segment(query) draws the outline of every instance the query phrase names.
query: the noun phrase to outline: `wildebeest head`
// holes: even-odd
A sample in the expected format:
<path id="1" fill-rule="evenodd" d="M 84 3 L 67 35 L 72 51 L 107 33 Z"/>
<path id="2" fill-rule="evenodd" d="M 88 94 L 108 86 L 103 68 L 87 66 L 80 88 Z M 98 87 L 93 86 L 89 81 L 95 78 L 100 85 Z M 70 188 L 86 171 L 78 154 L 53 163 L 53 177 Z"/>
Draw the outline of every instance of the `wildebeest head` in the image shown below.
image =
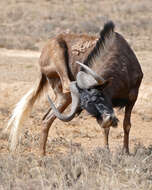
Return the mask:
<path id="1" fill-rule="evenodd" d="M 64 115 L 57 110 L 52 101 L 48 96 L 48 98 L 53 111 L 57 118 L 58 118 L 63 121 L 70 121 L 74 117 L 78 107 L 80 106 L 81 108 L 86 110 L 97 119 L 98 123 L 104 128 L 112 126 L 115 127 L 117 126 L 118 120 L 115 116 L 114 113 L 111 102 L 110 101 L 107 96 L 104 95 L 103 91 L 104 87 L 108 84 L 108 81 L 106 81 L 101 77 L 97 75 L 94 71 L 87 66 L 79 62 L 76 62 L 84 68 L 86 72 L 82 71 L 79 71 L 76 78 L 76 81 L 72 82 L 71 81 L 70 88 L 72 98 L 72 102 L 71 111 L 68 115 Z"/>
<path id="2" fill-rule="evenodd" d="M 98 87 L 87 89 L 81 89 L 79 90 L 80 94 L 80 104 L 81 108 L 87 110 L 90 114 L 96 118 L 98 122 L 101 126 L 101 127 L 105 128 L 111 126 L 116 127 L 118 122 L 118 120 L 115 116 L 111 102 L 108 99 L 104 94 L 103 89 L 103 85 Z"/>

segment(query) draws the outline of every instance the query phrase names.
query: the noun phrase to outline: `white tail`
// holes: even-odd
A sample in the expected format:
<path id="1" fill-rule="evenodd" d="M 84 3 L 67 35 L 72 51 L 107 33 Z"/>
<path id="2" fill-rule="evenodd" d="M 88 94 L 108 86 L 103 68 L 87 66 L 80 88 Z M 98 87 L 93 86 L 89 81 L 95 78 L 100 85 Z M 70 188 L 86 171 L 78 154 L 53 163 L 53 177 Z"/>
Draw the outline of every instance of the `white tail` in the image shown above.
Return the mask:
<path id="1" fill-rule="evenodd" d="M 11 126 L 10 137 L 9 136 L 10 144 L 10 150 L 13 151 L 16 149 L 19 139 L 19 134 L 21 126 L 23 122 L 28 116 L 31 111 L 34 104 L 38 96 L 41 95 L 42 90 L 46 82 L 46 80 L 45 76 L 42 75 L 40 79 L 36 85 L 27 93 L 23 96 L 23 97 L 18 103 L 15 108 L 11 117 L 5 130 L 5 131 L 9 129 Z"/>

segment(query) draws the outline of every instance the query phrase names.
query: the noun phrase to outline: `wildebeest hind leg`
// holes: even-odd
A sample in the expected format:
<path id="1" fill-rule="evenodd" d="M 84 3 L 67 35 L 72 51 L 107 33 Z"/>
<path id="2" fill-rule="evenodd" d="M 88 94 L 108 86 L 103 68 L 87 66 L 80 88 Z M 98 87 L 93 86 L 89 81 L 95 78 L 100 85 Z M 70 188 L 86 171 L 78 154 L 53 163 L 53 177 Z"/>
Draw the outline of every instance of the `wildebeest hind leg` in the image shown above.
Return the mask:
<path id="1" fill-rule="evenodd" d="M 129 154 L 129 134 L 131 126 L 131 113 L 135 102 L 131 102 L 130 104 L 125 107 L 125 114 L 123 123 L 124 135 L 123 148 L 123 152 Z"/>
<path id="2" fill-rule="evenodd" d="M 52 109 L 45 117 L 43 121 L 42 122 L 42 133 L 40 145 L 40 153 L 41 155 L 45 155 L 46 148 L 46 144 L 49 131 L 50 128 L 53 122 L 56 118 L 56 117 L 53 112 Z M 57 98 L 57 109 L 62 113 L 67 107 L 71 102 L 71 98 L 70 93 L 65 93 L 67 94 L 62 94 L 62 98 L 61 99 L 61 94 L 59 98 Z"/>
<path id="3" fill-rule="evenodd" d="M 71 97 L 70 93 L 67 93 L 63 94 L 61 85 L 61 81 L 59 79 L 53 80 L 49 79 L 49 82 L 53 89 L 56 97 L 56 103 L 57 109 L 61 112 L 63 112 L 71 102 Z M 43 118 L 42 123 L 42 132 L 40 146 L 40 151 L 41 155 L 45 155 L 46 145 L 48 135 L 49 131 L 50 128 L 53 122 L 56 118 L 56 117 L 53 113 L 52 109 L 50 108 L 46 113 Z"/>
<path id="4" fill-rule="evenodd" d="M 125 110 L 125 114 L 123 123 L 124 135 L 123 150 L 123 152 L 129 154 L 129 136 L 131 125 L 131 115 L 133 107 L 137 99 L 138 95 L 138 88 L 130 90 L 129 97 L 129 103 L 126 105 Z"/>
<path id="5" fill-rule="evenodd" d="M 56 70 L 56 71 L 58 74 L 60 78 L 62 85 L 62 89 L 64 94 L 65 93 L 70 92 L 69 85 L 70 87 L 70 80 L 68 74 L 68 70 L 67 66 L 68 62 L 68 54 L 67 50 L 68 51 L 66 43 L 64 40 L 54 40 L 53 42 L 52 40 L 53 49 L 52 56 L 51 58 L 53 63 L 54 63 Z"/>

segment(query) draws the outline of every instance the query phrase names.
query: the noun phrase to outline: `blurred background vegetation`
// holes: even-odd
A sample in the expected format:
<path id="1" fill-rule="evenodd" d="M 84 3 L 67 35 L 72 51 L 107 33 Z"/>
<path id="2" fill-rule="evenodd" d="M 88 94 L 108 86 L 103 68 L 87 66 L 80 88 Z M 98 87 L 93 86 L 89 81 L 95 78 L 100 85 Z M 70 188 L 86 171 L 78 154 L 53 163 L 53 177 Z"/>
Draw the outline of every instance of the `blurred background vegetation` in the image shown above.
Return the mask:
<path id="1" fill-rule="evenodd" d="M 133 46 L 134 48 L 139 49 L 152 49 L 152 40 L 150 40 L 152 32 L 152 1 L 150 0 L 104 0 L 58 0 L 4 0 L 0 0 L 0 47 L 12 49 L 25 49 L 40 50 L 47 39 L 63 31 L 73 32 L 78 33 L 85 33 L 98 34 L 99 30 L 107 20 L 113 20 L 116 26 L 116 30 L 124 34 L 125 36 Z"/>

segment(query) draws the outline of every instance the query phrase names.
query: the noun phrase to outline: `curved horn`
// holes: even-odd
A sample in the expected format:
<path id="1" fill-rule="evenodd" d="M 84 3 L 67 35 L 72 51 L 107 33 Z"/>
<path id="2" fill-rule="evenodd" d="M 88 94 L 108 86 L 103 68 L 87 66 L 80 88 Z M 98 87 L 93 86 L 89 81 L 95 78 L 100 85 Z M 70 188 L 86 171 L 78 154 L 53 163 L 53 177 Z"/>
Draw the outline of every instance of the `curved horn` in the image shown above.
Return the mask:
<path id="1" fill-rule="evenodd" d="M 94 77 L 94 78 L 98 83 L 98 84 L 102 85 L 104 83 L 105 83 L 104 77 L 103 79 L 102 77 L 97 75 L 95 72 L 96 71 L 94 71 L 90 68 L 82 63 L 78 61 L 75 62 L 80 65 L 93 77 Z"/>
<path id="2" fill-rule="evenodd" d="M 78 89 L 76 85 L 76 84 L 75 80 L 74 82 L 71 82 L 70 87 L 71 94 L 72 100 L 72 104 L 70 113 L 67 115 L 63 115 L 65 114 L 60 113 L 53 103 L 49 96 L 48 95 L 48 99 L 50 103 L 52 109 L 56 117 L 61 120 L 65 122 L 71 121 L 74 117 L 77 110 L 77 108 L 79 104 L 79 93 Z"/>

